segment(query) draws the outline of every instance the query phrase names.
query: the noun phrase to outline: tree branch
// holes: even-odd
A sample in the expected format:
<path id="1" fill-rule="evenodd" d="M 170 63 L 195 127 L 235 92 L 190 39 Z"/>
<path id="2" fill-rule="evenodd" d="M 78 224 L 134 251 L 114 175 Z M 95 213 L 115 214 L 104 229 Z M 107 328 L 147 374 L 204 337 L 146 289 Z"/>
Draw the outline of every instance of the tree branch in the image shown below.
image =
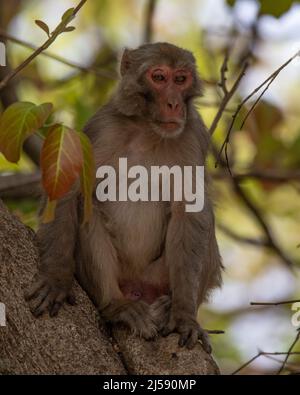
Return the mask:
<path id="1" fill-rule="evenodd" d="M 67 26 L 69 24 L 70 20 L 74 18 L 82 7 L 88 0 L 81 0 L 79 4 L 74 8 L 72 15 L 65 20 L 60 22 L 52 33 L 50 37 L 45 42 L 42 46 L 36 49 L 33 54 L 32 54 L 26 59 L 16 68 L 9 73 L 0 83 L 0 91 L 4 89 L 9 82 L 21 71 L 31 63 L 36 57 L 47 49 L 56 39 L 64 30 Z"/>
<path id="2" fill-rule="evenodd" d="M 5 176 L 0 174 L 0 198 L 17 198 L 38 197 L 42 194 L 41 181 L 41 176 L 40 172 L 30 174 L 25 174 L 19 173 Z"/>
<path id="3" fill-rule="evenodd" d="M 241 101 L 232 117 L 232 119 L 228 129 L 227 134 L 218 156 L 218 163 L 224 149 L 225 149 L 227 165 L 228 163 L 227 152 L 227 148 L 230 141 L 231 133 L 237 117 L 245 104 L 257 93 L 266 85 L 267 85 L 263 91 L 247 113 L 241 125 L 240 129 L 243 127 L 247 119 L 265 93 L 273 82 L 283 69 L 287 67 L 294 59 L 300 55 L 300 50 L 289 59 L 276 70 L 264 81 L 256 88 L 245 98 Z"/>
<path id="4" fill-rule="evenodd" d="M 100 78 L 112 79 L 113 80 L 117 78 L 117 74 L 103 70 L 97 68 L 84 66 L 77 63 L 71 61 L 65 58 L 47 51 L 45 51 L 40 53 L 42 55 L 63 64 L 70 67 L 78 70 L 84 73 L 92 74 Z M 36 51 L 39 49 L 36 46 L 23 40 L 17 38 L 11 35 L 0 29 L 0 38 L 9 41 L 26 48 Z"/>
<path id="5" fill-rule="evenodd" d="M 300 298 L 299 300 L 292 300 L 276 302 L 250 302 L 250 305 L 253 306 L 277 306 L 289 304 L 293 304 L 299 302 L 300 302 Z"/>
<path id="6" fill-rule="evenodd" d="M 157 0 L 148 0 L 148 2 L 146 12 L 145 32 L 144 33 L 144 41 L 145 43 L 149 43 L 152 42 L 153 36 L 153 24 L 154 16 L 157 4 Z"/>
<path id="7" fill-rule="evenodd" d="M 289 349 L 283 362 L 282 365 L 278 371 L 277 374 L 278 375 L 283 371 L 290 356 L 290 355 L 294 354 L 293 351 L 294 348 L 298 341 L 299 341 L 300 337 L 300 327 L 297 331 L 297 334 L 294 340 Z"/>
<path id="8" fill-rule="evenodd" d="M 240 367 L 232 373 L 232 375 L 236 375 L 238 373 L 257 359 L 261 356 L 270 356 L 289 355 L 300 355 L 300 352 L 266 352 L 260 351 L 259 353 L 245 363 Z"/>

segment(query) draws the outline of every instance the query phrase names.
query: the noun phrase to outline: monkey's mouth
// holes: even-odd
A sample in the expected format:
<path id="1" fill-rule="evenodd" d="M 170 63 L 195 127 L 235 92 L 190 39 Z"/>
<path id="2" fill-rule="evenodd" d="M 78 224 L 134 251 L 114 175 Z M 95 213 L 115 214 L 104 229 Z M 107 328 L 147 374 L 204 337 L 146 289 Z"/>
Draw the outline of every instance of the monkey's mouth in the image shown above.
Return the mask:
<path id="1" fill-rule="evenodd" d="M 170 131 L 174 131 L 182 128 L 183 123 L 179 121 L 159 121 L 158 123 L 160 127 L 166 130 Z"/>

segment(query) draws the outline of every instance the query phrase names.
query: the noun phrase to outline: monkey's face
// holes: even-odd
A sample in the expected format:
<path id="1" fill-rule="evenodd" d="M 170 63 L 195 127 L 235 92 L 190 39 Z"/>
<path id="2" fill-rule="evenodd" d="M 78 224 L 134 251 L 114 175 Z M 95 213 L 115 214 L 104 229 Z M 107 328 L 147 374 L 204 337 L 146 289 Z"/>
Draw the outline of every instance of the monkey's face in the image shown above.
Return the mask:
<path id="1" fill-rule="evenodd" d="M 145 74 L 146 84 L 149 90 L 148 99 L 148 109 L 147 113 L 152 115 L 150 121 L 152 122 L 154 131 L 163 137 L 170 138 L 178 136 L 184 129 L 187 116 L 187 104 L 188 94 L 194 84 L 192 71 L 187 68 L 173 68 L 167 65 L 158 65 L 149 68 Z"/>

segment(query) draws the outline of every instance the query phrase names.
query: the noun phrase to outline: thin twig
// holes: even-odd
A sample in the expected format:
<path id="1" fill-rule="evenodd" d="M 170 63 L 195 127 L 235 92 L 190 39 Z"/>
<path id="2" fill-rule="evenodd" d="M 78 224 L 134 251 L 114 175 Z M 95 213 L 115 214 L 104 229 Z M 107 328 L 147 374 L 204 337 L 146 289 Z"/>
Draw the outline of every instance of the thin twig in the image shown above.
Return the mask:
<path id="1" fill-rule="evenodd" d="M 47 51 L 45 51 L 40 54 L 42 55 L 63 64 L 70 67 L 78 70 L 84 73 L 89 73 L 101 78 L 111 79 L 113 80 L 117 78 L 117 75 L 114 73 L 92 67 L 84 66 L 60 56 Z M 36 51 L 38 47 L 30 43 L 23 40 L 17 38 L 11 35 L 0 29 L 0 38 L 10 41 L 16 44 L 29 49 Z"/>
<path id="2" fill-rule="evenodd" d="M 47 49 L 56 39 L 64 30 L 72 19 L 76 16 L 79 11 L 88 0 L 81 0 L 79 4 L 75 7 L 72 14 L 67 18 L 59 23 L 48 39 L 45 41 L 43 45 L 38 48 L 26 59 L 16 68 L 9 73 L 0 83 L 0 91 L 4 89 L 9 82 L 21 71 L 31 63 L 36 57 Z"/>
<path id="3" fill-rule="evenodd" d="M 289 301 L 272 302 L 250 302 L 250 305 L 253 306 L 277 306 L 289 304 L 293 304 L 299 302 L 300 302 L 300 300 L 287 300 Z"/>
<path id="4" fill-rule="evenodd" d="M 248 366 L 257 359 L 261 356 L 272 356 L 288 355 L 286 354 L 293 355 L 300 355 L 300 352 L 266 352 L 260 351 L 260 352 L 245 363 L 240 367 L 233 372 L 232 375 L 235 375 Z"/>
<path id="5" fill-rule="evenodd" d="M 264 89 L 262 93 L 248 112 L 245 118 L 242 123 L 242 127 L 245 122 L 260 100 L 265 93 L 273 82 L 283 69 L 289 65 L 294 59 L 300 55 L 300 50 L 296 53 L 277 69 L 264 81 L 256 88 L 245 98 L 241 101 L 232 117 L 232 119 L 228 129 L 226 137 L 218 155 L 219 160 L 223 151 L 227 152 L 227 148 L 230 141 L 231 133 L 235 123 L 236 119 L 244 105 L 257 93 L 266 85 L 268 86 Z"/>
<path id="6" fill-rule="evenodd" d="M 221 80 L 219 85 L 221 88 L 225 97 L 228 93 L 227 84 L 227 79 L 226 75 L 228 71 L 228 65 L 230 53 L 230 48 L 229 45 L 226 49 L 226 50 L 223 63 L 221 67 L 220 73 L 221 75 Z"/>
<path id="7" fill-rule="evenodd" d="M 243 66 L 241 71 L 232 87 L 223 98 L 220 104 L 219 110 L 215 116 L 213 121 L 209 130 L 210 135 L 213 135 L 225 110 L 227 106 L 227 105 L 237 90 L 240 83 L 245 74 L 248 67 L 249 67 L 249 63 L 246 61 Z"/>
<path id="8" fill-rule="evenodd" d="M 153 24 L 155 12 L 157 4 L 157 0 L 148 0 L 147 8 L 146 13 L 145 30 L 144 37 L 144 41 L 145 43 L 149 43 L 152 42 L 153 36 Z"/>
<path id="9" fill-rule="evenodd" d="M 283 362 L 282 365 L 278 371 L 277 374 L 278 375 L 283 371 L 288 360 L 290 356 L 290 355 L 294 354 L 293 351 L 294 348 L 298 341 L 299 341 L 300 337 L 300 327 L 297 331 L 297 334 L 294 340 L 289 349 Z"/>

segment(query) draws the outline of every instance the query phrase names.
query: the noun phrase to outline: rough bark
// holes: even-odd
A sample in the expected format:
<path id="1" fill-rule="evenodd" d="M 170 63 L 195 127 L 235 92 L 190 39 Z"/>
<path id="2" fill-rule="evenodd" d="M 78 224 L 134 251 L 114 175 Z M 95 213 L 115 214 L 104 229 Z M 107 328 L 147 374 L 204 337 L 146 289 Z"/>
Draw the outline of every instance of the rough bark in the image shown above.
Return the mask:
<path id="1" fill-rule="evenodd" d="M 46 316 L 36 319 L 32 316 L 23 298 L 24 291 L 30 282 L 35 271 L 38 258 L 38 254 L 34 242 L 34 233 L 19 222 L 17 218 L 11 215 L 0 201 L 0 301 L 6 305 L 6 327 L 0 327 L 0 374 L 162 374 L 219 374 L 218 368 L 212 358 L 204 352 L 200 344 L 192 352 L 177 346 L 178 337 L 174 334 L 165 339 L 159 337 L 156 341 L 147 342 L 132 335 L 124 328 L 117 328 L 112 331 L 113 338 L 109 336 L 95 308 L 85 293 L 76 282 L 75 286 L 76 306 L 64 306 L 57 318 L 50 318 Z"/>

